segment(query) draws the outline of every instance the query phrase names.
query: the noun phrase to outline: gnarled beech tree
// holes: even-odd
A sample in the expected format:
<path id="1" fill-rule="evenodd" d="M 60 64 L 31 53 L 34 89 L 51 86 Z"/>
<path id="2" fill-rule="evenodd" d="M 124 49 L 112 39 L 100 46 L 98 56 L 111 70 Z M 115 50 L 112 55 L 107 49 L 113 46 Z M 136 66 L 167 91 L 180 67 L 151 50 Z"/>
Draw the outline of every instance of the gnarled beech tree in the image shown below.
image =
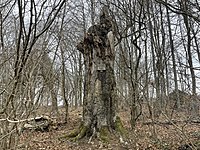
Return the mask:
<path id="1" fill-rule="evenodd" d="M 116 85 L 114 73 L 114 61 L 115 57 L 114 46 L 114 39 L 112 29 L 112 25 L 111 18 L 109 15 L 108 8 L 103 7 L 100 14 L 100 22 L 97 24 L 90 27 L 87 32 L 82 41 L 77 45 L 77 49 L 83 54 L 84 58 L 85 72 L 84 91 L 84 95 L 83 118 L 82 123 L 78 130 L 76 130 L 67 136 L 77 139 L 79 139 L 87 135 L 89 136 L 94 135 L 95 132 L 99 132 L 100 139 L 106 140 L 108 133 L 114 130 L 121 132 L 122 126 L 120 118 L 116 116 Z"/>

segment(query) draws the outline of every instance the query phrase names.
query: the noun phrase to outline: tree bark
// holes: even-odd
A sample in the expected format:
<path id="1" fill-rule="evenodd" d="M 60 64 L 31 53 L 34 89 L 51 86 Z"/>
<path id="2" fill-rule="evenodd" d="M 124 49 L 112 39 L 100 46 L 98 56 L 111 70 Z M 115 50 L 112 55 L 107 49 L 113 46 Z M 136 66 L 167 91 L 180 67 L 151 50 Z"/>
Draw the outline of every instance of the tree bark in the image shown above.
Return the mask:
<path id="1" fill-rule="evenodd" d="M 173 66 L 174 81 L 175 87 L 175 91 L 176 105 L 175 104 L 176 108 L 180 108 L 180 99 L 178 89 L 179 91 L 178 87 L 178 83 L 177 72 L 176 63 L 175 59 L 176 61 L 175 52 L 174 43 L 173 41 L 171 27 L 171 22 L 168 8 L 166 8 L 167 14 L 168 27 L 169 31 L 168 30 L 169 34 L 170 45 L 172 58 Z"/>
<path id="2" fill-rule="evenodd" d="M 197 98 L 196 94 L 197 96 L 196 89 L 196 80 L 195 73 L 193 65 L 192 51 L 191 48 L 192 39 L 191 34 L 191 22 L 187 15 L 183 15 L 183 18 L 186 29 L 187 35 L 187 46 L 188 62 L 191 75 L 191 77 L 192 83 L 191 81 L 192 87 L 192 114 L 195 118 L 198 114 L 199 116 L 199 109 L 197 105 Z M 186 10 L 186 11 L 190 9 L 190 7 L 187 1 L 186 0 L 182 0 L 182 6 L 180 6 L 184 9 L 182 10 Z"/>
<path id="3" fill-rule="evenodd" d="M 115 128 L 115 121 L 116 117 L 115 112 L 116 106 L 115 108 L 116 100 L 116 86 L 114 72 L 114 47 L 113 34 L 111 28 L 112 26 L 110 17 L 108 14 L 108 9 L 103 8 L 100 16 L 100 23 L 92 26 L 89 28 L 83 41 L 82 41 L 77 45 L 77 49 L 83 54 L 84 60 L 85 69 L 84 86 L 83 115 L 82 128 L 81 126 L 82 131 L 77 136 L 77 138 L 82 138 L 85 134 L 89 134 L 94 133 L 94 130 L 100 132 L 100 136 L 101 136 L 101 132 L 110 131 Z"/>

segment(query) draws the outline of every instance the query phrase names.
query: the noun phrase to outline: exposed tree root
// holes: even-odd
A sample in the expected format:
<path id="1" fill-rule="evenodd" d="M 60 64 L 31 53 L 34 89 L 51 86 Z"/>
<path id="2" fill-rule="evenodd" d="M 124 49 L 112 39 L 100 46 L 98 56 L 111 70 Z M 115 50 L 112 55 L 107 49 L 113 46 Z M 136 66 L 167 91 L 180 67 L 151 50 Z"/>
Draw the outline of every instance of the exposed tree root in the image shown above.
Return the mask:
<path id="1" fill-rule="evenodd" d="M 85 136 L 88 130 L 88 127 L 83 125 L 82 126 L 79 131 L 79 132 L 75 137 L 74 135 L 74 139 L 72 136 L 72 140 L 76 141 L 79 140 Z"/>
<path id="2" fill-rule="evenodd" d="M 82 122 L 78 129 L 73 130 L 72 132 L 68 134 L 61 137 L 59 138 L 61 139 L 65 139 L 75 141 L 79 140 L 85 136 L 89 129 L 86 125 L 85 127 L 83 123 Z"/>

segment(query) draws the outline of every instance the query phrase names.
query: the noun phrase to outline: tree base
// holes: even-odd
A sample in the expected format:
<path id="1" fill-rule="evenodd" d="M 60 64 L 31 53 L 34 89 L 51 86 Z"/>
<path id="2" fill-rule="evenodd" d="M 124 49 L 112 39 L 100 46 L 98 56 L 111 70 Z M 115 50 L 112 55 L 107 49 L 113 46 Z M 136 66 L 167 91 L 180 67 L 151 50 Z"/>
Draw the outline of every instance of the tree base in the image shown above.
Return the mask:
<path id="1" fill-rule="evenodd" d="M 108 126 L 102 126 L 96 133 L 96 129 L 92 130 L 89 126 L 85 126 L 83 122 L 81 124 L 78 128 L 74 130 L 70 133 L 61 137 L 60 138 L 60 139 L 73 141 L 77 141 L 87 136 L 87 137 L 91 137 L 89 139 L 89 143 L 91 142 L 92 138 L 96 137 L 97 138 L 104 143 L 109 143 L 112 138 L 111 134 L 112 136 L 114 133 L 118 133 L 116 134 L 119 135 L 120 139 L 120 142 L 125 141 L 121 139 L 126 139 L 128 138 L 126 129 L 124 128 L 122 123 L 120 117 L 117 116 L 114 124 L 114 128 L 112 128 Z"/>
<path id="2" fill-rule="evenodd" d="M 78 128 L 78 129 L 73 130 L 72 132 L 59 138 L 60 139 L 65 139 L 73 141 L 76 141 L 82 139 L 85 135 L 86 137 L 87 132 L 89 131 L 89 127 L 85 126 L 84 125 L 82 122 L 81 124 Z"/>

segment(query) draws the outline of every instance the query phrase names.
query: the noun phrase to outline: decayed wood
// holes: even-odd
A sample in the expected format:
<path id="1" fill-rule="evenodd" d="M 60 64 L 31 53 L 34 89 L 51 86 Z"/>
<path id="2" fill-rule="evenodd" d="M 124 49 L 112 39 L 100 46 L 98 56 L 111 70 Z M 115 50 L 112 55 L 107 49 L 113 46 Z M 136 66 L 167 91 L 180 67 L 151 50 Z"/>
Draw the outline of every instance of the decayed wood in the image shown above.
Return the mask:
<path id="1" fill-rule="evenodd" d="M 25 119 L 19 120 L 11 120 L 9 119 L 10 118 L 0 119 L 0 121 L 8 121 L 10 123 L 17 123 L 28 122 L 34 120 L 43 120 L 41 119 L 45 120 L 49 120 L 51 119 L 47 116 L 37 116 L 39 117 Z"/>
<path id="2" fill-rule="evenodd" d="M 83 55 L 84 59 L 85 71 L 84 94 L 83 122 L 84 126 L 92 132 L 96 127 L 96 131 L 100 131 L 102 127 L 106 126 L 110 128 L 114 128 L 115 109 L 116 93 L 116 89 L 115 91 L 116 85 L 114 75 L 114 54 L 115 56 L 114 47 L 114 38 L 112 30 L 112 25 L 111 18 L 108 12 L 108 8 L 104 7 L 100 14 L 100 22 L 90 27 L 87 32 L 82 41 L 78 43 L 77 48 Z"/>
<path id="3" fill-rule="evenodd" d="M 31 118 L 29 119 L 28 122 L 25 123 L 22 129 L 24 130 L 25 129 L 39 130 L 42 131 L 48 131 L 49 127 L 53 122 L 53 121 L 50 117 L 46 116 L 39 116 L 41 117 Z"/>
<path id="4" fill-rule="evenodd" d="M 19 130 L 21 131 L 24 130 L 28 129 L 37 130 L 45 131 L 48 130 L 49 126 L 53 123 L 53 121 L 50 117 L 46 116 L 40 116 L 32 118 L 31 118 L 19 120 L 11 120 L 8 118 L 4 119 L 0 119 L 0 121 L 6 121 L 10 123 L 11 124 L 16 124 L 21 123 L 22 125 Z"/>

